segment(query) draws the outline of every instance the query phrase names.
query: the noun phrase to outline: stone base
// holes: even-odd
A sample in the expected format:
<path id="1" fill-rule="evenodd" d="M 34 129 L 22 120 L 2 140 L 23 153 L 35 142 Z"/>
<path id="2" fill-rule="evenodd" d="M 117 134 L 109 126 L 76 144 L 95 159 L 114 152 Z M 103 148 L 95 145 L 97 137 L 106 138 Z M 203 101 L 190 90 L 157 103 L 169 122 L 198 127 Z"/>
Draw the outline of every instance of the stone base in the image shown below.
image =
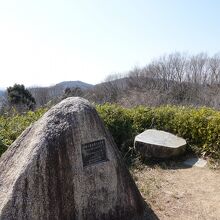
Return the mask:
<path id="1" fill-rule="evenodd" d="M 143 158 L 159 158 L 164 159 L 178 156 L 184 153 L 185 151 L 186 146 L 186 142 L 185 140 L 170 133 L 153 129 L 149 129 L 140 134 L 135 137 L 134 146 L 136 150 L 140 153 Z"/>

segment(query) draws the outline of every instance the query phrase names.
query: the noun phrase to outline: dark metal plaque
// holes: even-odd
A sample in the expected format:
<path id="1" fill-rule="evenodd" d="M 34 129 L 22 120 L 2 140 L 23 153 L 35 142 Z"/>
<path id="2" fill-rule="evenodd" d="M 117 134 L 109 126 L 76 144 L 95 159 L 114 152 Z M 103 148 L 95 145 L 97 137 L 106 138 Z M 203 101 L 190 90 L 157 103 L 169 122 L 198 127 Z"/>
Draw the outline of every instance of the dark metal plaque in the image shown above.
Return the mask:
<path id="1" fill-rule="evenodd" d="M 82 154 L 83 165 L 84 167 L 87 166 L 103 162 L 107 161 L 106 148 L 105 141 L 103 138 L 102 140 L 98 140 L 93 142 L 82 144 L 81 148 Z"/>

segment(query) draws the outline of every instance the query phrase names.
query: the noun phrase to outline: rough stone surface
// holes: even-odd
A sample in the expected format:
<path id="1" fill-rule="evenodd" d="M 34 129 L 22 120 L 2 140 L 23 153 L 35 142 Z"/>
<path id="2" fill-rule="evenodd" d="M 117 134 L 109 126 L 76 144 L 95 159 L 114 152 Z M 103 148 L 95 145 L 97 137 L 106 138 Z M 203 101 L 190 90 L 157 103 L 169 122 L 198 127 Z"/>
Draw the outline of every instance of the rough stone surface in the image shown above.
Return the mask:
<path id="1" fill-rule="evenodd" d="M 86 100 L 79 98 L 67 98 L 47 112 L 43 117 L 28 128 L 18 138 L 0 158 L 0 220 L 45 220 L 49 219 L 53 220 L 60 219 L 95 220 L 140 219 L 152 219 L 148 214 L 148 209 L 143 201 L 139 192 L 128 171 L 125 167 L 121 159 L 118 151 L 111 137 L 104 127 L 95 109 Z M 83 164 L 82 157 L 82 150 L 87 144 L 98 140 L 104 140 L 106 148 L 106 157 L 105 159 L 105 151 L 102 156 L 94 161 L 93 151 L 89 152 L 85 150 L 84 155 L 86 158 Z"/>
<path id="2" fill-rule="evenodd" d="M 145 158 L 152 158 L 150 157 L 157 158 L 168 158 L 180 155 L 180 154 L 184 153 L 186 144 L 186 141 L 182 138 L 176 136 L 170 133 L 159 130 L 151 129 L 149 129 L 140 134 L 135 137 L 134 146 L 137 151 Z"/>

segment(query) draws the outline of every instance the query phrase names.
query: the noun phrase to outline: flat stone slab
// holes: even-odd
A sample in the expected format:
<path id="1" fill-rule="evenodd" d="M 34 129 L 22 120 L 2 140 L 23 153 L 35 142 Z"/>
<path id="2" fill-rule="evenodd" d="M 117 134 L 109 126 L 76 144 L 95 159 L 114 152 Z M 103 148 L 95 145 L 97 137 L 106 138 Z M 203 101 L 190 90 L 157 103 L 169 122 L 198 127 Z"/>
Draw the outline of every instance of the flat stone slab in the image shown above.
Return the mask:
<path id="1" fill-rule="evenodd" d="M 186 140 L 168 132 L 163 131 L 154 129 L 149 129 L 135 137 L 134 146 L 137 151 L 144 157 L 147 158 L 151 157 L 158 158 L 168 158 L 180 155 L 180 154 L 184 153 L 186 144 Z"/>
<path id="2" fill-rule="evenodd" d="M 187 166 L 193 167 L 193 166 L 202 168 L 206 166 L 207 165 L 207 161 L 201 158 L 196 158 L 196 157 L 194 158 L 190 158 L 184 161 L 183 164 Z"/>

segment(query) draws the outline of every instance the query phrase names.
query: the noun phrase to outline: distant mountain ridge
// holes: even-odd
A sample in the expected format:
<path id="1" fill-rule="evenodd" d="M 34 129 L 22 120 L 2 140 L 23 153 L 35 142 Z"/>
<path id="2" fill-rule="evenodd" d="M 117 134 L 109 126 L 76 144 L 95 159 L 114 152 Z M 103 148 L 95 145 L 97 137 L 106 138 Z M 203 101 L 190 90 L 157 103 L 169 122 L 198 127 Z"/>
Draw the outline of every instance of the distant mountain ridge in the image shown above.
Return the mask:
<path id="1" fill-rule="evenodd" d="M 90 84 L 80 81 L 65 81 L 61 82 L 55 85 L 55 87 L 62 87 L 63 89 L 77 87 L 81 89 L 88 89 L 94 87 L 92 86 L 94 85 Z"/>
<path id="2" fill-rule="evenodd" d="M 53 100 L 54 103 L 61 99 L 62 97 L 65 93 L 66 88 L 70 88 L 70 90 L 74 90 L 76 88 L 80 88 L 80 90 L 84 92 L 88 90 L 93 88 L 93 85 L 80 81 L 63 81 L 52 86 L 44 87 L 35 87 L 29 88 L 29 90 L 35 99 L 37 106 L 42 106 L 49 102 L 49 101 Z"/>
<path id="3" fill-rule="evenodd" d="M 87 94 L 87 90 L 93 89 L 94 85 L 80 81 L 76 80 L 78 81 L 63 81 L 51 86 L 45 86 L 47 87 L 42 86 L 32 87 L 27 88 L 35 99 L 37 106 L 37 107 L 45 105 L 47 103 L 52 100 L 54 103 L 58 101 L 56 100 L 61 100 L 63 96 L 65 93 L 65 89 L 68 88 L 69 88 L 74 91 L 75 88 L 79 88 L 83 93 L 86 92 Z M 2 88 L 0 88 L 0 106 L 1 104 L 1 100 L 2 98 L 5 94 L 5 90 Z"/>

